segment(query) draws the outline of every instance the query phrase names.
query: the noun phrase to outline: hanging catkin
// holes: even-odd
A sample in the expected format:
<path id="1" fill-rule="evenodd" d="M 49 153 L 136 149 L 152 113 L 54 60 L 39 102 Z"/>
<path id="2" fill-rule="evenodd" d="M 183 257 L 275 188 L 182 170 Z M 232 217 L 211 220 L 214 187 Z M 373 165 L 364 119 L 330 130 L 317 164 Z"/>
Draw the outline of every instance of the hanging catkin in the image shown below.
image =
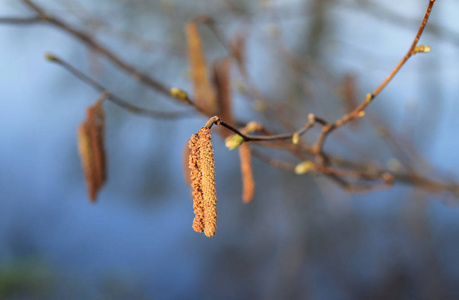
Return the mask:
<path id="1" fill-rule="evenodd" d="M 104 132 L 105 120 L 102 105 L 103 97 L 96 104 L 88 108 L 86 114 L 86 120 L 78 127 L 78 147 L 87 186 L 88 190 L 88 195 L 91 202 L 95 202 L 97 197 L 98 192 L 104 184 L 106 180 L 106 157 L 104 143 Z"/>
<path id="2" fill-rule="evenodd" d="M 207 237 L 213 236 L 216 231 L 217 211 L 216 206 L 217 202 L 215 184 L 215 170 L 212 143 L 211 142 L 211 133 L 210 129 L 206 127 L 202 127 L 199 132 L 191 137 L 189 145 L 190 149 L 190 170 L 193 192 L 193 204 L 195 215 L 193 223 L 193 229 L 198 232 L 204 232 Z"/>
<path id="3" fill-rule="evenodd" d="M 253 176 L 251 160 L 251 150 L 249 144 L 243 143 L 239 148 L 239 153 L 241 165 L 242 184 L 243 190 L 243 194 L 242 196 L 244 203 L 250 203 L 254 197 L 255 184 Z"/>
<path id="4" fill-rule="evenodd" d="M 200 152 L 198 144 L 199 139 L 198 134 L 193 134 L 191 138 L 189 143 L 190 153 L 189 164 L 190 172 L 191 184 L 193 191 L 192 193 L 193 197 L 193 207 L 195 215 L 192 227 L 197 232 L 204 232 L 204 216 L 203 197 L 201 187 L 201 174 L 199 166 L 199 152 Z"/>

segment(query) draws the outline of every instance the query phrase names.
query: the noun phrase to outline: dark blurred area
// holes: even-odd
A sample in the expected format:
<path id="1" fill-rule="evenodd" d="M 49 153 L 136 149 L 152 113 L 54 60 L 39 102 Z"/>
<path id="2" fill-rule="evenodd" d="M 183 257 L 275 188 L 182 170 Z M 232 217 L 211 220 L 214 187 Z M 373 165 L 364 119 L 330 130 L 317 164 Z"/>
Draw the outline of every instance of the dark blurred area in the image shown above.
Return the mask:
<path id="1" fill-rule="evenodd" d="M 156 120 L 139 116 L 106 103 L 106 145 L 108 156 L 108 181 L 94 206 L 88 202 L 77 147 L 76 131 L 88 107 L 98 98 L 98 93 L 61 68 L 44 60 L 43 53 L 53 52 L 134 104 L 165 111 L 183 110 L 184 106 L 142 85 L 92 49 L 50 24 L 16 25 L 0 24 L 0 92 L 0 299 L 459 299 L 459 213 L 456 196 L 446 192 L 433 193 L 409 185 L 397 184 L 390 189 L 362 194 L 349 194 L 324 176 L 300 176 L 272 167 L 253 157 L 255 197 L 250 205 L 242 202 L 238 152 L 226 149 L 223 139 L 214 133 L 214 141 L 218 203 L 218 231 L 212 239 L 192 231 L 193 212 L 190 191 L 183 177 L 182 152 L 189 138 L 207 121 L 197 115 L 185 119 Z M 274 132 L 289 132 L 282 119 L 301 128 L 310 112 L 334 121 L 363 100 L 365 95 L 381 83 L 410 46 L 421 21 L 428 1 L 387 2 L 368 0 L 324 1 L 226 0 L 210 1 L 156 0 L 83 0 L 37 0 L 46 10 L 87 33 L 127 61 L 167 85 L 191 91 L 186 52 L 185 23 L 198 16 L 210 16 L 225 40 L 244 35 L 248 75 L 266 99 L 250 99 L 242 78 L 233 64 L 231 73 L 234 115 L 244 123 L 255 119 Z M 458 152 L 459 33 L 457 19 L 459 7 L 458 1 L 437 1 L 421 43 L 431 46 L 433 52 L 413 57 L 368 109 L 367 117 L 347 126 L 326 141 L 326 149 L 347 159 L 393 170 L 409 167 L 444 182 L 457 182 Z M 208 63 L 229 54 L 219 39 L 207 26 L 199 25 Z M 21 1 L 5 0 L 0 3 L 0 17 L 25 17 L 33 14 Z M 293 164 L 299 160 L 287 153 L 270 149 L 265 152 Z M 267 104 L 278 109 L 273 117 L 264 109 Z"/>

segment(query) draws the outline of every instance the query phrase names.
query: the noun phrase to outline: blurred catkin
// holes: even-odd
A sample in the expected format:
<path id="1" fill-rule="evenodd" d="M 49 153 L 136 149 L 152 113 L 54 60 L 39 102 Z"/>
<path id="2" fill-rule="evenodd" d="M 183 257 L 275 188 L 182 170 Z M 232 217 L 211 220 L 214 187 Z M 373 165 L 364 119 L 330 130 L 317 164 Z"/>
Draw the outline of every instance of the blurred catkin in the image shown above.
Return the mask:
<path id="1" fill-rule="evenodd" d="M 217 113 L 217 103 L 216 95 L 211 82 L 203 49 L 202 40 L 199 32 L 197 23 L 193 21 L 186 24 L 186 33 L 188 45 L 188 54 L 190 65 L 190 72 L 191 80 L 193 84 L 194 96 L 197 105 L 203 109 L 209 114 L 213 114 Z"/>
<path id="2" fill-rule="evenodd" d="M 244 203 L 250 203 L 253 199 L 255 184 L 253 177 L 251 161 L 251 152 L 250 148 L 248 144 L 244 143 L 239 147 L 239 151 L 241 166 L 242 183 L 243 191 L 243 196 L 242 196 Z"/>
<path id="3" fill-rule="evenodd" d="M 86 120 L 78 127 L 78 146 L 88 191 L 89 198 L 92 203 L 96 201 L 98 192 L 104 184 L 106 180 L 106 156 L 104 144 L 104 135 L 105 119 L 102 104 L 103 98 L 99 99 L 95 105 L 89 107 L 86 112 Z"/>

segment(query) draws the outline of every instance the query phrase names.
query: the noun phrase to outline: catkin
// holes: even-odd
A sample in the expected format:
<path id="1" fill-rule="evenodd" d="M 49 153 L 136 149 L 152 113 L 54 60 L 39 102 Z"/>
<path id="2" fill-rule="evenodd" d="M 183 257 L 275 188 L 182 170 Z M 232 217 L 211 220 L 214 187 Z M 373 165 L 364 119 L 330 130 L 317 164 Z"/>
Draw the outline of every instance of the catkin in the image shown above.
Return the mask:
<path id="1" fill-rule="evenodd" d="M 216 231 L 217 211 L 216 207 L 217 203 L 215 184 L 215 171 L 213 151 L 211 140 L 211 133 L 210 129 L 203 126 L 199 132 L 200 160 L 199 159 L 202 179 L 201 186 L 203 198 L 204 212 L 204 232 L 207 237 L 210 237 L 214 235 Z"/>
<path id="2" fill-rule="evenodd" d="M 193 205 L 195 216 L 193 223 L 193 229 L 198 232 L 204 232 L 207 237 L 213 236 L 216 231 L 217 211 L 216 206 L 217 202 L 215 184 L 215 171 L 210 129 L 203 126 L 197 134 L 192 135 L 189 143 L 190 153 L 189 163 L 193 192 Z"/>
<path id="3" fill-rule="evenodd" d="M 239 147 L 239 151 L 241 166 L 242 184 L 243 190 L 243 194 L 242 198 L 244 203 L 250 203 L 254 197 L 255 184 L 252 171 L 251 158 L 251 152 L 250 148 L 248 144 L 244 143 Z"/>
<path id="4" fill-rule="evenodd" d="M 98 101 L 95 105 L 88 108 L 86 120 L 82 123 L 78 129 L 78 147 L 88 190 L 89 197 L 91 202 L 95 202 L 97 197 L 97 193 L 104 184 L 106 180 L 106 157 L 104 145 L 104 113 L 102 109 L 102 101 Z"/>
<path id="5" fill-rule="evenodd" d="M 198 134 L 193 134 L 190 139 L 189 146 L 190 150 L 189 163 L 191 184 L 193 191 L 192 193 L 193 197 L 193 207 L 195 215 L 193 222 L 192 228 L 197 232 L 204 232 L 204 216 L 203 197 L 201 187 L 201 174 L 199 166 L 199 152 L 200 152 L 198 144 L 199 139 Z"/>
<path id="6" fill-rule="evenodd" d="M 209 77 L 207 65 L 203 48 L 201 36 L 198 29 L 198 25 L 195 21 L 191 21 L 186 26 L 186 33 L 188 45 L 188 54 L 190 65 L 190 75 L 193 86 L 194 96 L 197 106 L 201 107 L 206 112 L 210 114 L 216 113 L 217 107 L 216 95 Z"/>

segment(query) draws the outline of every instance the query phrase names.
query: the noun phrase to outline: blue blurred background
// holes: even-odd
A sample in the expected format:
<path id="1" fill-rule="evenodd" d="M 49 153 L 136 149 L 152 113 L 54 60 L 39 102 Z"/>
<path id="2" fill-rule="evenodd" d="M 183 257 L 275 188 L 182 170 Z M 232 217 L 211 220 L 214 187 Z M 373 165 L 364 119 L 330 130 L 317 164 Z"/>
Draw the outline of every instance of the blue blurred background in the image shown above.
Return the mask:
<path id="1" fill-rule="evenodd" d="M 61 68 L 44 60 L 43 53 L 52 52 L 103 83 L 112 91 L 141 106 L 169 110 L 184 108 L 143 86 L 58 28 L 43 24 L 20 26 L 0 24 L 0 94 L 0 299 L 412 299 L 459 299 L 459 212 L 455 195 L 429 192 L 397 183 L 391 190 L 351 196 L 323 177 L 300 176 L 277 170 L 253 158 L 257 193 L 251 205 L 242 204 L 238 152 L 227 150 L 221 138 L 214 136 L 219 219 L 217 235 L 210 239 L 191 230 L 193 215 L 189 189 L 183 178 L 182 163 L 183 149 L 189 137 L 207 121 L 197 116 L 180 120 L 153 120 L 132 114 L 106 103 L 107 125 L 108 179 L 96 205 L 89 204 L 76 145 L 76 129 L 98 94 Z M 387 2 L 366 0 L 330 1 L 156 0 L 76 1 L 70 0 L 38 0 L 49 12 L 90 33 L 120 56 L 166 84 L 190 90 L 184 26 L 187 21 L 203 13 L 213 17 L 228 39 L 240 31 L 247 34 L 247 58 L 250 75 L 260 90 L 279 106 L 299 128 L 310 111 L 331 120 L 343 114 L 342 104 L 325 82 L 338 83 L 347 73 L 356 76 L 359 100 L 376 87 L 385 77 L 410 46 L 428 1 Z M 431 53 L 414 56 L 371 106 L 368 113 L 378 118 L 403 141 L 419 172 L 443 181 L 457 181 L 458 159 L 459 30 L 457 20 L 459 5 L 455 0 L 436 1 L 429 29 L 420 41 L 433 47 Z M 395 157 L 370 122 L 360 121 L 357 129 L 351 126 L 325 144 L 331 152 L 380 166 L 398 169 L 403 157 Z M 242 80 L 233 69 L 234 113 L 240 120 L 270 124 L 270 119 L 254 109 L 237 88 Z M 201 28 L 208 62 L 225 55 L 225 51 L 211 31 Z M 1 0 L 0 17 L 33 15 L 19 0 Z M 314 62 L 312 70 L 298 70 L 281 55 L 274 39 L 282 40 L 282 47 L 299 57 Z M 297 164 L 293 157 L 278 156 Z M 272 123 L 273 129 L 286 130 Z"/>

